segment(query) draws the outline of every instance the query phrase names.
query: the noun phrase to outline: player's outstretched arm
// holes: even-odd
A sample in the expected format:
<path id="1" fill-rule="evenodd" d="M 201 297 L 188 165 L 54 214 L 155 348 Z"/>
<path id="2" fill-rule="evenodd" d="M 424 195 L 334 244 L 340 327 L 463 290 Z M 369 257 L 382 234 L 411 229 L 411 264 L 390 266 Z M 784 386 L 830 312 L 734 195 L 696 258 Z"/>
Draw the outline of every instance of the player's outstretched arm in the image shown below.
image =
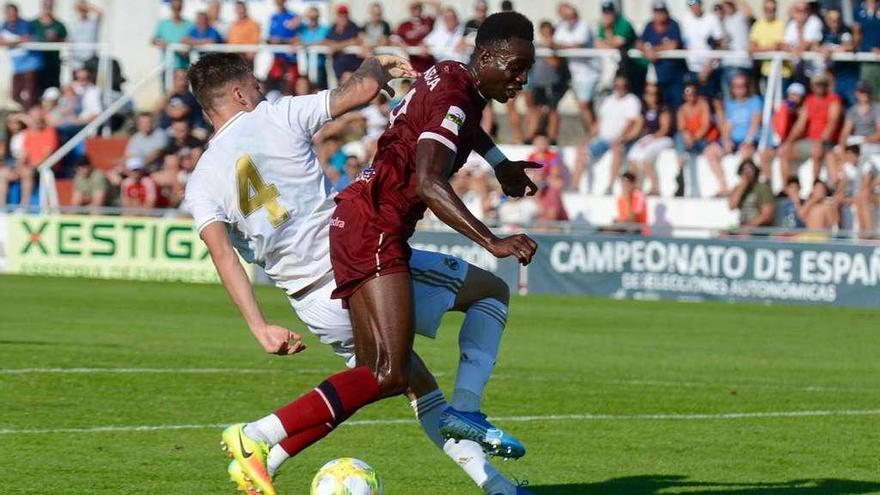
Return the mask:
<path id="1" fill-rule="evenodd" d="M 285 355 L 295 354 L 305 349 L 299 335 L 282 327 L 268 324 L 265 320 L 254 295 L 251 284 L 227 236 L 225 226 L 218 222 L 213 222 L 204 227 L 201 232 L 201 236 L 209 250 L 214 264 L 225 288 L 244 318 L 251 331 L 265 351 L 272 354 Z"/>
<path id="2" fill-rule="evenodd" d="M 497 179 L 505 195 L 513 197 L 531 196 L 537 193 L 538 188 L 525 172 L 529 169 L 543 168 L 540 164 L 527 161 L 510 161 L 496 145 L 492 139 L 481 127 L 474 141 L 474 150 L 484 158 L 493 168 Z"/>
<path id="3" fill-rule="evenodd" d="M 330 107 L 331 117 L 335 118 L 347 112 L 366 105 L 383 89 L 391 95 L 394 93 L 388 84 L 391 80 L 399 78 L 412 78 L 417 77 L 417 73 L 405 58 L 389 55 L 380 55 L 373 57 L 367 58 L 345 83 L 333 89 L 330 95 Z"/>
<path id="4" fill-rule="evenodd" d="M 431 139 L 419 140 L 416 156 L 416 193 L 437 216 L 443 222 L 480 245 L 499 258 L 514 256 L 523 264 L 529 264 L 537 248 L 537 244 L 525 234 L 519 234 L 502 239 L 494 235 L 489 228 L 471 213 L 454 191 L 446 178 L 447 172 L 452 168 L 455 157 L 455 153 L 443 144 Z"/>

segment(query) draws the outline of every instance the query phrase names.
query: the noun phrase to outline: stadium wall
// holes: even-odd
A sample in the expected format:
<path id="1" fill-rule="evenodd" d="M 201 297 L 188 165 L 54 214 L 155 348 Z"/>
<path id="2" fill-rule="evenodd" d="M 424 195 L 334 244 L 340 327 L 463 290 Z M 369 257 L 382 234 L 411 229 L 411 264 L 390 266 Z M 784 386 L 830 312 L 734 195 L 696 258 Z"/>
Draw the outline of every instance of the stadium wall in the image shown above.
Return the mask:
<path id="1" fill-rule="evenodd" d="M 515 291 L 522 293 L 584 295 L 616 298 L 779 303 L 880 307 L 880 246 L 867 244 L 780 242 L 770 239 L 689 239 L 593 234 L 533 235 L 540 247 L 533 263 L 524 269 L 511 259 L 497 260 L 471 241 L 453 232 L 417 232 L 412 241 L 413 247 L 456 255 L 499 276 Z M 0 272 L 28 275 L 213 283 L 218 281 L 212 262 L 189 219 L 124 217 L 0 215 Z M 268 281 L 251 266 L 252 279 Z"/>

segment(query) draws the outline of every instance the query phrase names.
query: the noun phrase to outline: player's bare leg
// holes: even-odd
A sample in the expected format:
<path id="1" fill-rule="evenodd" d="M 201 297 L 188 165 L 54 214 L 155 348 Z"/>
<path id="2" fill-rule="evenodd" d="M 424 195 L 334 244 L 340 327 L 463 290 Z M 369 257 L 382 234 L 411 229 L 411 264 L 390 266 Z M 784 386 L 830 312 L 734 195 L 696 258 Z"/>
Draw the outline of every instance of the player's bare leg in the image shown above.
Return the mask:
<path id="1" fill-rule="evenodd" d="M 380 396 L 387 397 L 403 394 L 408 387 L 408 377 L 414 334 L 411 279 L 408 272 L 400 272 L 370 279 L 348 299 L 354 333 L 355 349 L 358 366 L 365 366 L 372 371 L 379 385 Z"/>
<path id="2" fill-rule="evenodd" d="M 481 410 L 482 396 L 495 365 L 508 313 L 509 289 L 505 283 L 493 274 L 474 266 L 470 266 L 464 282 L 457 295 L 454 310 L 465 312 L 466 316 L 459 335 L 460 361 L 451 406 L 442 413 L 440 430 L 446 438 L 476 441 L 483 445 L 488 454 L 510 458 L 519 458 L 525 454 L 525 449 L 519 440 L 491 424 Z"/>

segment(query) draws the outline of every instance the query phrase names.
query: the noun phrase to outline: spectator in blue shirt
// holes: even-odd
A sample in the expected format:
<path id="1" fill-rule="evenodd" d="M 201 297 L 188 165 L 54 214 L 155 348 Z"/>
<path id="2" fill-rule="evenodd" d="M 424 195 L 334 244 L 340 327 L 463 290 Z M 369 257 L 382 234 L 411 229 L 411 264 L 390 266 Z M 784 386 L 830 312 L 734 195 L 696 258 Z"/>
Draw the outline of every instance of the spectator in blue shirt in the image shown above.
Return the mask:
<path id="1" fill-rule="evenodd" d="M 362 59 L 356 55 L 343 52 L 349 47 L 361 45 L 362 41 L 361 31 L 359 27 L 350 20 L 348 7 L 345 5 L 338 5 L 336 12 L 336 18 L 335 22 L 327 36 L 328 45 L 332 54 L 333 67 L 336 78 L 341 79 L 343 73 L 348 72 L 353 72 L 360 66 Z"/>
<path id="2" fill-rule="evenodd" d="M 17 5 L 7 3 L 4 10 L 5 21 L 0 28 L 0 45 L 9 48 L 9 54 L 12 65 L 12 99 L 20 105 L 26 111 L 38 102 L 40 93 L 37 83 L 38 72 L 43 66 L 41 55 L 37 53 L 18 47 L 19 44 L 31 41 L 33 33 L 29 23 L 20 18 Z"/>
<path id="3" fill-rule="evenodd" d="M 197 14 L 195 24 L 190 30 L 186 37 L 181 42 L 195 46 L 213 44 L 219 44 L 225 41 L 219 32 L 215 28 L 210 25 L 210 21 L 207 12 L 202 11 Z"/>
<path id="4" fill-rule="evenodd" d="M 267 40 L 268 44 L 285 45 L 292 45 L 297 35 L 297 31 L 301 23 L 301 17 L 287 9 L 285 0 L 275 0 L 278 11 L 272 15 L 269 22 Z M 291 53 L 276 53 L 267 80 L 271 89 L 280 90 L 287 94 L 291 93 L 293 83 L 297 80 L 299 73 L 296 54 L 291 48 Z"/>
<path id="5" fill-rule="evenodd" d="M 305 16 L 305 22 L 301 23 L 297 31 L 297 38 L 298 42 L 307 47 L 324 43 L 330 30 L 328 26 L 320 24 L 320 14 L 317 8 L 313 6 L 307 9 Z M 327 77 L 325 69 L 325 56 L 320 54 L 309 58 L 309 63 L 310 67 L 315 69 L 316 76 L 312 82 L 318 89 L 327 89 Z"/>
<path id="6" fill-rule="evenodd" d="M 683 41 L 678 23 L 670 17 L 666 4 L 663 0 L 655 0 L 652 6 L 653 14 L 652 21 L 647 24 L 637 46 L 644 52 L 647 59 L 653 63 L 657 79 L 657 85 L 663 89 L 664 103 L 673 110 L 681 104 L 683 91 L 685 66 L 681 59 L 659 59 L 657 55 L 663 51 L 682 49 Z"/>
<path id="7" fill-rule="evenodd" d="M 750 95 L 748 75 L 738 74 L 731 81 L 731 98 L 725 98 L 723 106 L 724 114 L 719 125 L 722 137 L 720 143 L 713 143 L 705 150 L 705 155 L 708 160 L 719 163 L 724 155 L 736 153 L 740 160 L 749 160 L 755 152 L 760 133 L 763 103 L 759 95 Z"/>
<path id="8" fill-rule="evenodd" d="M 880 55 L 880 2 L 876 0 L 863 0 L 859 5 L 854 14 L 854 26 L 856 42 L 859 52 L 872 52 Z M 880 80 L 880 63 L 862 63 L 860 80 L 875 81 Z M 875 98 L 880 98 L 880 83 L 875 88 Z"/>

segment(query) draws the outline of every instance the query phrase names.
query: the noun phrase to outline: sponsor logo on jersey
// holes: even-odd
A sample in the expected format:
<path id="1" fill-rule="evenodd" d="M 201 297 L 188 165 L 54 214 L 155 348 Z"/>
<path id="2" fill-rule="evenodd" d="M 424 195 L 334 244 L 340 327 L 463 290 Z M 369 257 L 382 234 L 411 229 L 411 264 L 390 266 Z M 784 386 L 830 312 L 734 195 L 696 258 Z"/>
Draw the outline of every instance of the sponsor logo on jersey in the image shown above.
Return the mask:
<path id="1" fill-rule="evenodd" d="M 444 263 L 449 269 L 454 271 L 458 271 L 459 267 L 459 262 L 455 258 L 447 257 L 445 258 L 444 259 Z"/>
<path id="2" fill-rule="evenodd" d="M 341 220 L 337 217 L 333 217 L 330 222 L 330 226 L 336 228 L 341 228 L 339 229 L 345 228 L 345 221 Z"/>
<path id="3" fill-rule="evenodd" d="M 445 128 L 457 136 L 458 136 L 459 132 L 465 121 L 466 115 L 462 109 L 456 106 L 450 106 L 442 122 L 441 127 Z"/>

